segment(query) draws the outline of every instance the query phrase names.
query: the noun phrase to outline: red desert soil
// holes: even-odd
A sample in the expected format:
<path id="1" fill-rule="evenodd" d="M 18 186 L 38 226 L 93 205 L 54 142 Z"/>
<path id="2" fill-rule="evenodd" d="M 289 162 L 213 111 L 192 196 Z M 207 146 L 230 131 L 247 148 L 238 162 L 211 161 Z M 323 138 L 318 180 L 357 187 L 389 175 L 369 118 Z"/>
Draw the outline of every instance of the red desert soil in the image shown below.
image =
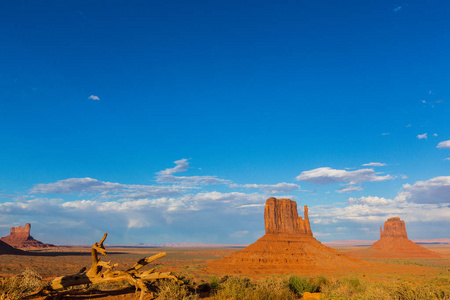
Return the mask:
<path id="1" fill-rule="evenodd" d="M 347 252 L 348 256 L 363 258 L 361 257 L 374 258 L 444 258 L 436 252 L 427 249 L 415 243 L 408 239 L 406 229 L 405 222 L 396 217 L 387 220 L 384 224 L 384 232 L 380 225 L 380 239 L 367 249 L 363 249 L 354 251 Z"/>

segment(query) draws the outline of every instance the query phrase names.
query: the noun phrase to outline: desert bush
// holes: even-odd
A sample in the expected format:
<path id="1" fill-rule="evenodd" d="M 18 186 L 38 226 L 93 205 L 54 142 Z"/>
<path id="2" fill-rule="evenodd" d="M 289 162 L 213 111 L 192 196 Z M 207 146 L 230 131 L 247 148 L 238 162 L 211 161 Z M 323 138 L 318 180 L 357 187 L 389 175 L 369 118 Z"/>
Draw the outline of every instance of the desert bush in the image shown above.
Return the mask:
<path id="1" fill-rule="evenodd" d="M 295 295 L 289 288 L 289 286 L 286 280 L 279 279 L 267 278 L 258 282 L 251 282 L 248 278 L 240 277 L 227 277 L 225 281 L 221 283 L 219 289 L 212 299 L 219 300 L 231 299 L 236 300 L 286 300 L 295 299 Z"/>
<path id="2" fill-rule="evenodd" d="M 212 290 L 216 290 L 219 289 L 220 286 L 219 279 L 217 276 L 212 276 L 210 279 L 209 285 L 210 283 L 210 287 Z"/>
<path id="3" fill-rule="evenodd" d="M 358 278 L 343 278 L 341 279 L 336 279 L 328 280 L 321 288 L 321 292 L 331 297 L 335 297 L 354 298 L 363 296 L 367 285 L 361 283 Z"/>
<path id="4" fill-rule="evenodd" d="M 0 300 L 18 300 L 32 293 L 37 291 L 42 288 L 45 284 L 40 276 L 33 270 L 27 269 L 19 275 L 12 277 L 4 279 L 0 282 Z"/>
<path id="5" fill-rule="evenodd" d="M 172 280 L 166 280 L 161 282 L 160 283 L 158 287 L 158 298 L 156 299 L 163 300 L 193 300 L 198 299 L 198 295 L 192 294 L 191 295 L 188 289 L 184 284 L 180 284 Z"/>
<path id="6" fill-rule="evenodd" d="M 326 282 L 326 279 L 323 277 L 320 279 L 315 280 L 311 278 L 303 277 L 295 275 L 291 276 L 290 276 L 288 281 L 289 287 L 293 292 L 301 296 L 306 292 L 312 292 L 310 293 L 320 292 L 320 285 L 322 282 Z"/>

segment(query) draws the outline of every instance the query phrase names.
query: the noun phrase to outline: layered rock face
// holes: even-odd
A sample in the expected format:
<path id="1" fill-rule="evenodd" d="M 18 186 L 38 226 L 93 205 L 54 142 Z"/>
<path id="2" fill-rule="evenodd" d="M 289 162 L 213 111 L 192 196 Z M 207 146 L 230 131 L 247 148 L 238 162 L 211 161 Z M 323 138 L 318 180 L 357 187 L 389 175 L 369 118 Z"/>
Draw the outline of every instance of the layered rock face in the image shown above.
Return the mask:
<path id="1" fill-rule="evenodd" d="M 405 222 L 401 220 L 400 219 L 399 217 L 395 217 L 387 220 L 384 224 L 384 232 L 381 226 L 380 227 L 380 238 L 387 237 L 392 237 L 407 238 L 407 234 L 406 229 Z"/>
<path id="2" fill-rule="evenodd" d="M 38 249 L 56 247 L 51 244 L 46 244 L 34 239 L 30 234 L 31 228 L 31 224 L 26 222 L 25 227 L 20 226 L 16 227 L 12 227 L 10 231 L 10 235 L 1 238 L 1 242 L 2 241 L 16 248 L 23 249 Z"/>
<path id="3" fill-rule="evenodd" d="M 273 197 L 266 200 L 264 216 L 265 222 L 265 230 L 266 234 L 296 234 L 312 236 L 308 215 L 308 209 L 306 205 L 304 208 L 304 219 L 298 216 L 297 207 L 297 203 L 289 199 L 277 199 Z"/>
<path id="4" fill-rule="evenodd" d="M 359 260 L 350 258 L 343 254 L 322 244 L 313 237 L 308 216 L 308 210 L 305 205 L 304 219 L 298 216 L 296 202 L 289 199 L 282 199 L 270 198 L 266 201 L 264 217 L 266 234 L 255 242 L 244 249 L 209 264 L 213 272 L 221 272 L 225 274 L 273 274 L 288 273 L 319 274 L 323 272 L 340 272 L 360 266 L 365 263 Z"/>

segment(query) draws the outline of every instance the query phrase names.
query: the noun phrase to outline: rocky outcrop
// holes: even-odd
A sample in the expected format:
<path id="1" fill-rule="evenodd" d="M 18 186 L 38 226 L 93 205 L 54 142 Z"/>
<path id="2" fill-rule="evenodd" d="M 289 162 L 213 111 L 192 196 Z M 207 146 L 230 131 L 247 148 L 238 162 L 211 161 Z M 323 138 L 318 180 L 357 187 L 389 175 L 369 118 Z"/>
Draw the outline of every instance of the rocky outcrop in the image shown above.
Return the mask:
<path id="1" fill-rule="evenodd" d="M 31 224 L 26 222 L 25 227 L 20 226 L 16 227 L 12 227 L 10 231 L 10 235 L 1 238 L 1 242 L 2 241 L 8 244 L 13 247 L 20 249 L 35 249 L 52 248 L 56 246 L 51 244 L 46 244 L 34 239 L 30 234 L 31 228 Z"/>
<path id="2" fill-rule="evenodd" d="M 355 257 L 384 258 L 442 258 L 439 254 L 421 246 L 408 239 L 406 229 L 405 222 L 398 217 L 390 218 L 384 223 L 384 231 L 380 226 L 380 239 L 367 249 L 365 249 L 348 252 L 348 255 Z"/>
<path id="3" fill-rule="evenodd" d="M 406 229 L 405 222 L 399 219 L 401 218 L 398 217 L 392 217 L 394 218 L 389 218 L 384 224 L 384 232 L 381 226 L 380 227 L 380 238 L 388 237 L 392 237 L 407 238 L 407 234 Z"/>
<path id="4" fill-rule="evenodd" d="M 322 244 L 313 237 L 308 216 L 308 210 L 305 205 L 304 219 L 298 216 L 296 202 L 289 199 L 268 198 L 266 202 L 264 215 L 266 234 L 255 242 L 244 249 L 216 261 L 209 263 L 212 272 L 217 272 L 227 274 L 275 274 L 296 272 L 300 274 L 320 274 L 324 272 L 342 272 L 354 268 L 359 268 L 366 263 L 356 259 L 352 259 L 337 251 Z"/>
<path id="5" fill-rule="evenodd" d="M 265 222 L 265 230 L 266 234 L 296 234 L 312 236 L 308 215 L 308 210 L 307 206 L 304 206 L 304 219 L 298 216 L 297 207 L 297 203 L 289 199 L 277 199 L 273 197 L 266 200 L 264 216 Z"/>

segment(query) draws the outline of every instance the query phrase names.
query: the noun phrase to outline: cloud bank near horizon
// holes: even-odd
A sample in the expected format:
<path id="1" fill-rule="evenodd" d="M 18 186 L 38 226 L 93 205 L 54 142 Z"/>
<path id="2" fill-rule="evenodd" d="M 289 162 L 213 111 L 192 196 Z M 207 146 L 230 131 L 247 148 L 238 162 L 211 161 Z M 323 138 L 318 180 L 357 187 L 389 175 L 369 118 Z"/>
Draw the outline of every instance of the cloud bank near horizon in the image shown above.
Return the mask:
<path id="1" fill-rule="evenodd" d="M 165 169 L 156 173 L 155 184 L 145 185 L 114 183 L 91 178 L 69 178 L 50 183 L 40 183 L 33 186 L 26 195 L 0 204 L 0 216 L 2 223 L 14 224 L 28 222 L 31 218 L 36 223 L 49 224 L 64 224 L 60 226 L 69 230 L 81 229 L 87 231 L 100 227 L 105 230 L 112 229 L 123 234 L 135 230 L 160 231 L 158 242 L 174 241 L 169 232 L 183 232 L 200 223 L 209 225 L 206 232 L 224 231 L 228 242 L 250 242 L 253 237 L 252 232 L 263 232 L 261 226 L 265 200 L 271 196 L 296 199 L 292 193 L 305 192 L 300 186 L 294 183 L 283 182 L 275 184 L 237 184 L 214 175 L 178 176 L 173 174 L 186 172 L 190 169 L 188 158 L 174 161 L 175 167 Z M 348 198 L 345 202 L 331 205 L 322 205 L 298 201 L 299 205 L 307 204 L 310 208 L 310 216 L 313 223 L 321 230 L 329 229 L 320 226 L 352 222 L 364 224 L 382 223 L 389 217 L 396 215 L 410 222 L 426 222 L 431 221 L 450 222 L 450 206 L 448 196 L 450 192 L 450 176 L 440 176 L 423 181 L 418 181 L 412 184 L 404 184 L 393 199 L 386 198 L 381 195 L 353 197 Z M 295 179 L 314 184 L 325 185 L 336 183 L 345 184 L 337 193 L 360 192 L 364 189 L 358 185 L 364 182 L 381 182 L 395 178 L 394 176 L 377 173 L 372 169 L 361 169 L 353 171 L 341 170 L 325 167 L 302 172 Z M 249 224 L 260 224 L 249 231 Z M 214 183 L 222 190 L 211 189 Z M 385 164 L 379 163 L 369 163 L 373 166 L 380 166 Z M 166 176 L 174 176 L 171 180 L 161 179 Z M 199 238 L 198 242 L 209 242 Z"/>

